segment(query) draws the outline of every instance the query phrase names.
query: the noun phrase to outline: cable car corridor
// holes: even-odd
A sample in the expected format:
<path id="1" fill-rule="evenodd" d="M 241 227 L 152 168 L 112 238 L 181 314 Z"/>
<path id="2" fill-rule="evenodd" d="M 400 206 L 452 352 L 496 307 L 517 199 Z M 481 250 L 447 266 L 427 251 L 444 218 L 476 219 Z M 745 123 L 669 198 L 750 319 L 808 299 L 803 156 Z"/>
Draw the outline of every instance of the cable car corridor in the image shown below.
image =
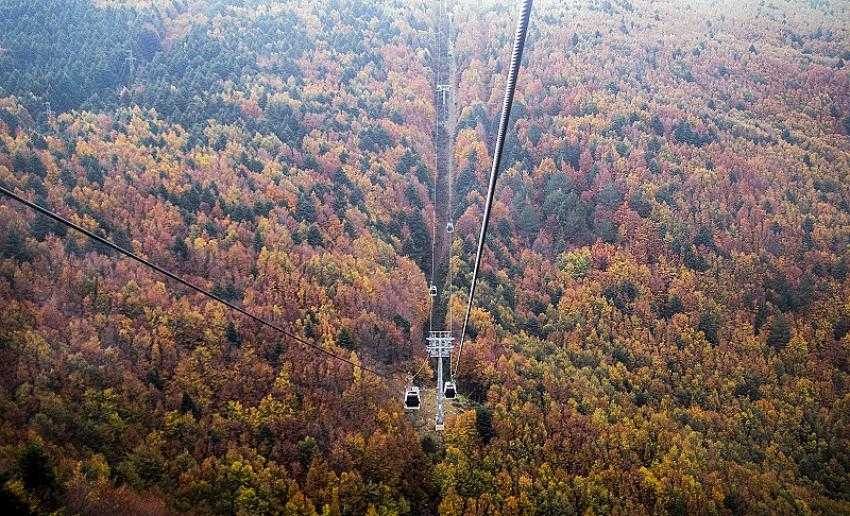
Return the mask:
<path id="1" fill-rule="evenodd" d="M 434 145 L 436 154 L 432 196 L 433 212 L 431 227 L 432 240 L 430 281 L 428 293 L 430 306 L 428 343 L 426 349 L 429 363 L 434 371 L 433 378 L 420 376 L 425 368 L 415 373 L 404 394 L 404 408 L 416 416 L 413 423 L 422 431 L 433 421 L 433 429 L 443 430 L 448 400 L 457 398 L 450 367 L 453 336 L 452 315 L 449 309 L 453 278 L 449 267 L 450 263 L 449 256 L 454 235 L 452 192 L 452 150 L 456 124 L 455 77 L 453 64 L 451 14 L 443 0 L 436 0 L 433 9 L 434 37 L 432 47 L 431 60 L 435 110 L 437 114 L 433 131 Z"/>
<path id="2" fill-rule="evenodd" d="M 486 236 L 513 99 L 529 22 L 532 0 L 524 0 L 518 17 L 513 49 L 486 200 L 465 314 L 459 337 L 460 345 L 456 349 L 450 298 L 452 294 L 453 278 L 448 256 L 455 233 L 453 217 L 451 148 L 456 126 L 454 87 L 455 79 L 451 46 L 451 19 L 443 1 L 439 0 L 435 10 L 435 40 L 433 56 L 433 74 L 437 119 L 435 133 L 436 162 L 433 199 L 434 207 L 430 286 L 428 293 L 431 301 L 427 355 L 436 370 L 436 382 L 434 390 L 422 388 L 431 379 L 419 377 L 424 367 L 413 374 L 403 396 L 403 403 L 406 410 L 414 413 L 422 411 L 423 407 L 433 408 L 434 429 L 438 432 L 444 430 L 448 401 L 454 408 L 459 405 L 459 394 L 455 374 L 461 365 L 462 349 L 474 298 L 475 288 Z M 433 402 L 423 403 L 424 392 L 433 393 Z M 430 420 L 431 412 L 422 415 Z"/>

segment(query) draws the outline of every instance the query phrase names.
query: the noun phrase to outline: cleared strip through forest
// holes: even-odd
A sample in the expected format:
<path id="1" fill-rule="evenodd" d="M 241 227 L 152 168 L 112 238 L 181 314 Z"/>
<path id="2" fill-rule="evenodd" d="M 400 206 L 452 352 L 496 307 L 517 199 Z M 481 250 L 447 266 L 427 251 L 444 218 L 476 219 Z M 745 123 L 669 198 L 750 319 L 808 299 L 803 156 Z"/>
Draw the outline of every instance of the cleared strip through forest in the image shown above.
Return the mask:
<path id="1" fill-rule="evenodd" d="M 453 185 L 452 152 L 456 123 L 454 61 L 452 51 L 453 32 L 450 17 L 444 1 L 436 0 L 433 2 L 434 24 L 434 38 L 431 58 L 434 99 L 437 115 L 434 133 L 434 143 L 436 152 L 435 205 L 435 275 L 434 282 L 438 290 L 433 322 L 434 328 L 443 328 L 447 326 L 448 284 L 449 255 L 451 248 L 451 236 L 446 231 L 447 222 L 452 221 L 452 189 Z M 438 85 L 449 85 L 448 89 L 438 91 Z"/>

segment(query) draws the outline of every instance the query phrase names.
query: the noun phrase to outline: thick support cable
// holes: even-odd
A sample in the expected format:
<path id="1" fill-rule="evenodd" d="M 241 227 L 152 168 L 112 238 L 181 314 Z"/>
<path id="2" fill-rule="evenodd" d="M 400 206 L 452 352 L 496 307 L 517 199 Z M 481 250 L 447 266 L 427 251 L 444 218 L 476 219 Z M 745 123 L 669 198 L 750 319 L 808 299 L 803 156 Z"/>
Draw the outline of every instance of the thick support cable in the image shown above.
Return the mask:
<path id="1" fill-rule="evenodd" d="M 533 0 L 523 0 L 517 23 L 512 56 L 508 76 L 492 166 L 476 255 L 462 330 L 461 337 L 454 369 L 454 374 L 458 373 L 466 333 L 473 303 L 477 279 L 488 228 L 489 220 L 505 142 L 514 96 L 520 66 L 526 38 Z"/>
<path id="2" fill-rule="evenodd" d="M 240 307 L 214 294 L 139 256 L 53 212 L 39 205 L 25 199 L 0 185 L 0 192 L 35 211 L 83 234 L 88 237 L 153 270 L 235 311 L 252 320 L 277 332 L 312 350 L 331 358 L 348 364 L 356 368 L 382 378 L 386 378 L 386 376 L 374 370 L 337 355 L 247 311 Z"/>

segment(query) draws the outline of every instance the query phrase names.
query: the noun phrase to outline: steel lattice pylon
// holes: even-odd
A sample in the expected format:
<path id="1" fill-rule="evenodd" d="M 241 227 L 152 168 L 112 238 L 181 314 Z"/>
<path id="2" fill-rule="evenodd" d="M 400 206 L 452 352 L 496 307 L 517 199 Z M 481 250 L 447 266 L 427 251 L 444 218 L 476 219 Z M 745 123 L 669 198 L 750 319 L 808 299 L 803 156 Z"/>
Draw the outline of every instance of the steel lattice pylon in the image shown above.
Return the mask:
<path id="1" fill-rule="evenodd" d="M 427 340 L 428 342 L 427 349 L 430 358 L 437 358 L 437 410 L 435 420 L 435 429 L 439 431 L 444 430 L 444 389 L 443 366 L 443 359 L 446 358 L 450 359 L 454 345 L 453 344 L 454 338 L 449 331 L 430 331 Z"/>

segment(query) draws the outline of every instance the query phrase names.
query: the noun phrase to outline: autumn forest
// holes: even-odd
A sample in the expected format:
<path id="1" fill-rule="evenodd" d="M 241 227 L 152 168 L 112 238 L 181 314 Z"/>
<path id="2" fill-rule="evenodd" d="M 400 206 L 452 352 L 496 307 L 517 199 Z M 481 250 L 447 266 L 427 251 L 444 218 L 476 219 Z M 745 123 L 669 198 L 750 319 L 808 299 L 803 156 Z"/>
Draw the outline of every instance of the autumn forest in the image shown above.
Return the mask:
<path id="1" fill-rule="evenodd" d="M 0 186 L 189 281 L 296 337 L 275 331 L 6 196 L 0 196 L 0 514 L 286 515 L 850 514 L 850 0 L 538 0 L 534 3 L 466 338 L 443 431 L 436 431 L 432 413 L 438 369 L 424 347 L 431 328 L 461 336 L 518 13 L 512 0 L 0 0 Z M 423 410 L 404 410 L 403 393 L 413 383 L 423 392 Z"/>

